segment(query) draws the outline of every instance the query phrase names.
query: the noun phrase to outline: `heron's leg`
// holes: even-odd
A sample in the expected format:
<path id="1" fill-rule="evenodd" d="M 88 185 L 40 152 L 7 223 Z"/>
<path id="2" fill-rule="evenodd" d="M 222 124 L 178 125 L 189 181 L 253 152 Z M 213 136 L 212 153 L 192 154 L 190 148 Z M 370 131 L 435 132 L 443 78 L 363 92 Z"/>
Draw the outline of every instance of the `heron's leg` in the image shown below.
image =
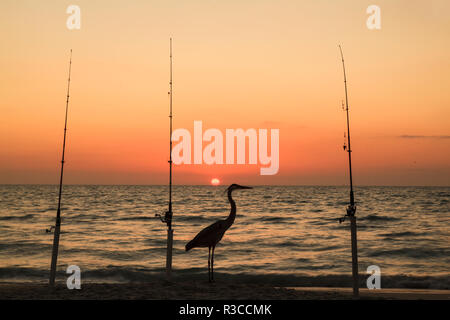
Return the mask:
<path id="1" fill-rule="evenodd" d="M 214 277 L 213 273 L 214 269 L 214 254 L 215 246 L 213 246 L 212 249 L 211 265 L 211 275 L 212 281 L 214 281 Z"/>
<path id="2" fill-rule="evenodd" d="M 209 247 L 208 260 L 208 278 L 209 282 L 211 282 L 211 278 L 210 265 L 211 249 L 210 245 Z"/>

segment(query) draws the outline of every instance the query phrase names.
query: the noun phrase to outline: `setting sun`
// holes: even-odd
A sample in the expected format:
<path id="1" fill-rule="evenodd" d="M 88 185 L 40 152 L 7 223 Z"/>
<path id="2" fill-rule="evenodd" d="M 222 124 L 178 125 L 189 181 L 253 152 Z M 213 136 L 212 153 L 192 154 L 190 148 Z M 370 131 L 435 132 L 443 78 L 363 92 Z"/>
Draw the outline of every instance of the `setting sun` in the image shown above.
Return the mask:
<path id="1" fill-rule="evenodd" d="M 211 180 L 211 184 L 216 186 L 217 185 L 221 184 L 220 183 L 220 180 L 216 178 L 214 178 Z"/>

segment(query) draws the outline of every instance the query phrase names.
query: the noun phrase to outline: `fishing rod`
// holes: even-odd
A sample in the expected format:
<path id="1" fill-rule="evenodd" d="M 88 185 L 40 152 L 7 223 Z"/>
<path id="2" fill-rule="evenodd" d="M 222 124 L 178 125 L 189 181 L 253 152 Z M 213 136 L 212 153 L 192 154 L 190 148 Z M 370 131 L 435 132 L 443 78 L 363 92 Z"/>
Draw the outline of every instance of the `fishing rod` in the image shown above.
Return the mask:
<path id="1" fill-rule="evenodd" d="M 51 266 L 49 284 L 53 288 L 55 284 L 56 271 L 58 252 L 60 235 L 61 219 L 61 201 L 62 195 L 63 177 L 65 158 L 66 133 L 67 129 L 68 110 L 69 102 L 70 85 L 71 77 L 72 53 L 72 48 L 70 51 L 69 70 L 66 102 L 65 121 L 62 154 L 61 167 L 59 188 L 58 203 L 56 219 L 55 226 L 50 227 L 50 230 L 47 230 L 47 232 L 51 232 L 54 228 L 54 236 L 52 254 Z"/>
<path id="2" fill-rule="evenodd" d="M 172 258 L 173 240 L 172 217 L 173 214 L 172 209 L 172 122 L 173 118 L 172 109 L 173 86 L 172 63 L 172 38 L 170 38 L 170 71 L 169 90 L 168 94 L 169 96 L 169 130 L 170 134 L 169 143 L 169 197 L 168 209 L 165 213 L 164 218 L 159 214 L 154 215 L 160 218 L 162 222 L 167 224 L 167 242 L 166 265 L 166 276 L 169 281 L 171 277 L 172 267 Z"/>
<path id="3" fill-rule="evenodd" d="M 343 69 L 344 80 L 345 94 L 345 107 L 347 123 L 347 147 L 344 143 L 344 150 L 348 151 L 349 169 L 350 193 L 350 202 L 347 208 L 347 213 L 344 217 L 339 219 L 339 223 L 342 223 L 348 216 L 350 221 L 351 237 L 352 259 L 353 294 L 356 298 L 359 294 L 358 264 L 357 247 L 357 234 L 356 215 L 355 217 L 356 209 L 354 198 L 352 175 L 351 149 L 350 138 L 350 128 L 348 98 L 347 82 L 344 59 L 342 49 L 340 45 L 339 46 Z"/>

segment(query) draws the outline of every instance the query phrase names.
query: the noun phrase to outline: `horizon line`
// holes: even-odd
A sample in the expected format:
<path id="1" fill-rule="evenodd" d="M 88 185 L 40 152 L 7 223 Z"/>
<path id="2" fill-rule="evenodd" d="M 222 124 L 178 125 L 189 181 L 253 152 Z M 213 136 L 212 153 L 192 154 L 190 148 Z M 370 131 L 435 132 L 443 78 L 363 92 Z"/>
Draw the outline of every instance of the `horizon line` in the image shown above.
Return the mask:
<path id="1" fill-rule="evenodd" d="M 350 187 L 349 185 L 343 184 L 281 184 L 250 184 L 254 186 L 271 187 L 290 187 L 288 186 L 297 187 Z M 169 186 L 166 184 L 101 184 L 85 183 L 87 184 L 79 183 L 72 184 L 63 184 L 63 186 L 165 186 Z M 374 185 L 366 184 L 362 184 L 360 185 L 356 185 L 356 187 L 450 187 L 450 185 L 388 185 L 372 184 Z M 59 183 L 0 183 L 0 186 L 18 186 L 22 185 L 31 186 L 59 186 Z M 208 186 L 215 187 L 228 186 L 228 184 L 213 185 L 209 184 L 171 184 L 174 186 Z"/>

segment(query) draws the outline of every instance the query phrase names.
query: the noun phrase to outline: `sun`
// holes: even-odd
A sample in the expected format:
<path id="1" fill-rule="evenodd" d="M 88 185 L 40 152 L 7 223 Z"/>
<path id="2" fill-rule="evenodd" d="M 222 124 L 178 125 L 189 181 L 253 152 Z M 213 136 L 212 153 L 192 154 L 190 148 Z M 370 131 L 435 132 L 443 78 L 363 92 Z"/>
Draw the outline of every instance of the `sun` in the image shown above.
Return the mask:
<path id="1" fill-rule="evenodd" d="M 220 180 L 217 178 L 213 178 L 211 181 L 211 185 L 212 185 L 216 186 L 220 184 Z"/>

